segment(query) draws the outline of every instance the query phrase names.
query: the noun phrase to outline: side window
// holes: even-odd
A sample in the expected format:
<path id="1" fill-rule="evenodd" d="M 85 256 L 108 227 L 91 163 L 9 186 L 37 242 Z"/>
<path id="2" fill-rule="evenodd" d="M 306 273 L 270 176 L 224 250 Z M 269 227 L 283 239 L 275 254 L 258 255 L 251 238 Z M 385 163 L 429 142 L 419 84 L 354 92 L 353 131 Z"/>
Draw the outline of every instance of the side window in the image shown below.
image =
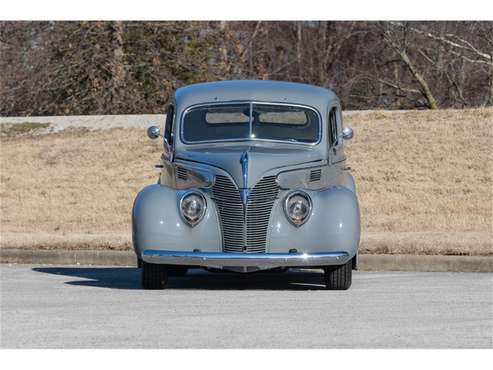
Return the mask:
<path id="1" fill-rule="evenodd" d="M 337 145 L 338 136 L 337 121 L 337 108 L 335 107 L 330 110 L 329 117 L 329 146 L 333 146 Z"/>
<path id="2" fill-rule="evenodd" d="M 172 139 L 173 141 L 172 132 L 172 128 L 174 113 L 174 106 L 170 105 L 168 108 L 166 115 L 166 119 L 164 131 L 164 136 L 170 145 L 172 145 Z"/>

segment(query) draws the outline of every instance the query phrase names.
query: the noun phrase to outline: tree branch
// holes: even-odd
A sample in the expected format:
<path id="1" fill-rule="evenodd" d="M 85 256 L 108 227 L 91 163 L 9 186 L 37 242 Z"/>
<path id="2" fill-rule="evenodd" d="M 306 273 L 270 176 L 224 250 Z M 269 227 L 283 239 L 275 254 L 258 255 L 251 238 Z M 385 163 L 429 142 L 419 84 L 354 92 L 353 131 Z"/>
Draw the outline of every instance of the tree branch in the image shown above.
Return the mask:
<path id="1" fill-rule="evenodd" d="M 445 38 L 445 36 L 441 36 L 412 27 L 408 27 L 404 25 L 400 22 L 390 22 L 390 24 L 396 26 L 401 27 L 405 27 L 411 30 L 416 33 L 426 37 L 450 46 L 454 48 L 463 50 L 468 51 L 474 54 L 478 57 L 482 59 L 485 63 L 489 65 L 493 65 L 493 55 L 487 53 L 479 50 L 473 45 L 468 41 L 454 34 L 447 34 Z M 455 38 L 458 41 L 454 41 L 449 38 Z"/>

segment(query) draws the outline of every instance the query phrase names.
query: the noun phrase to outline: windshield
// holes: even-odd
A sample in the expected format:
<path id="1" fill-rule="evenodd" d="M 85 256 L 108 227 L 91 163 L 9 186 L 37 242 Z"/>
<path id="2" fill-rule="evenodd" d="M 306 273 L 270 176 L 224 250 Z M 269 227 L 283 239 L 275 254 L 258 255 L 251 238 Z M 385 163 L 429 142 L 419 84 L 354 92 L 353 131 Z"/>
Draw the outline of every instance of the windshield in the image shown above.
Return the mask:
<path id="1" fill-rule="evenodd" d="M 273 140 L 306 143 L 313 143 L 318 141 L 320 128 L 319 115 L 312 109 L 304 107 L 276 104 L 242 103 L 211 105 L 193 108 L 187 111 L 182 122 L 182 137 L 186 143 L 198 142 L 236 140 Z"/>

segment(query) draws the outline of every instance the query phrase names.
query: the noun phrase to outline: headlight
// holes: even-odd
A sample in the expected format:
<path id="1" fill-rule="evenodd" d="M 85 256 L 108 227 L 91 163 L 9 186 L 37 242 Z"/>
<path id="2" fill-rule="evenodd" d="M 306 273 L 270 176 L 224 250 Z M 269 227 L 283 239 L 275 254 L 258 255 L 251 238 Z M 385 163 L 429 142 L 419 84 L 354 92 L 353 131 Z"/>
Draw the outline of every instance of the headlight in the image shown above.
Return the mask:
<path id="1" fill-rule="evenodd" d="M 205 198 L 201 193 L 197 192 L 186 192 L 182 197 L 179 204 L 180 212 L 184 220 L 192 227 L 199 223 L 203 217 L 205 213 L 207 207 Z"/>
<path id="2" fill-rule="evenodd" d="M 312 208 L 312 203 L 310 197 L 304 192 L 300 191 L 296 191 L 289 194 L 286 198 L 284 208 L 287 217 L 290 222 L 294 225 L 298 227 L 302 225 L 307 221 L 310 216 Z"/>

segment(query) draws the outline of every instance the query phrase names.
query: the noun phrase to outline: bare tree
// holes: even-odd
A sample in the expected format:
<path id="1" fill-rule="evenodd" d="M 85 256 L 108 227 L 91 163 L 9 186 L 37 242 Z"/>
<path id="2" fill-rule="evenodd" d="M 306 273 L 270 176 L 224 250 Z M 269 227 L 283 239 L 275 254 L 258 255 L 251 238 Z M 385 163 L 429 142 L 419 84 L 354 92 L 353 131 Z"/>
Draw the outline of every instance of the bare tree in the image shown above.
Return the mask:
<path id="1" fill-rule="evenodd" d="M 112 101 L 117 103 L 121 101 L 120 95 L 125 87 L 125 79 L 126 81 L 125 72 L 124 47 L 124 26 L 122 21 L 116 21 L 112 23 L 113 33 L 113 56 L 111 64 L 112 84 Z"/>
<path id="2" fill-rule="evenodd" d="M 488 105 L 493 105 L 493 24 L 490 22 L 471 22 L 468 28 L 468 32 L 461 35 L 454 33 L 441 34 L 441 35 L 428 31 L 424 31 L 416 27 L 412 27 L 409 29 L 420 35 L 449 47 L 449 53 L 462 59 L 467 62 L 475 64 L 480 64 L 486 66 L 489 74 L 489 89 L 485 104 Z M 466 38 L 474 35 L 475 43 Z M 400 27 L 403 27 L 402 23 L 392 22 Z M 453 80 L 452 83 L 456 84 Z"/>
<path id="3" fill-rule="evenodd" d="M 303 82 L 335 89 L 346 109 L 404 109 L 493 105 L 493 22 L 328 22 L 324 21 L 282 22 L 253 21 L 245 22 L 226 21 L 218 22 L 139 22 L 0 22 L 0 115 L 94 114 L 162 112 L 173 90 L 185 84 L 222 79 L 271 79 Z"/>
<path id="4" fill-rule="evenodd" d="M 407 24 L 401 24 L 398 28 L 394 27 L 392 23 L 385 23 L 381 22 L 379 27 L 381 30 L 381 34 L 383 41 L 393 49 L 400 59 L 408 69 L 419 87 L 419 91 L 426 100 L 427 104 L 430 109 L 438 109 L 438 104 L 435 98 L 428 82 L 425 77 L 408 54 L 409 43 L 408 39 L 409 29 Z M 401 87 L 398 83 L 396 86 L 397 90 L 414 92 L 416 89 L 405 88 Z M 388 83 L 389 87 L 393 84 Z"/>

